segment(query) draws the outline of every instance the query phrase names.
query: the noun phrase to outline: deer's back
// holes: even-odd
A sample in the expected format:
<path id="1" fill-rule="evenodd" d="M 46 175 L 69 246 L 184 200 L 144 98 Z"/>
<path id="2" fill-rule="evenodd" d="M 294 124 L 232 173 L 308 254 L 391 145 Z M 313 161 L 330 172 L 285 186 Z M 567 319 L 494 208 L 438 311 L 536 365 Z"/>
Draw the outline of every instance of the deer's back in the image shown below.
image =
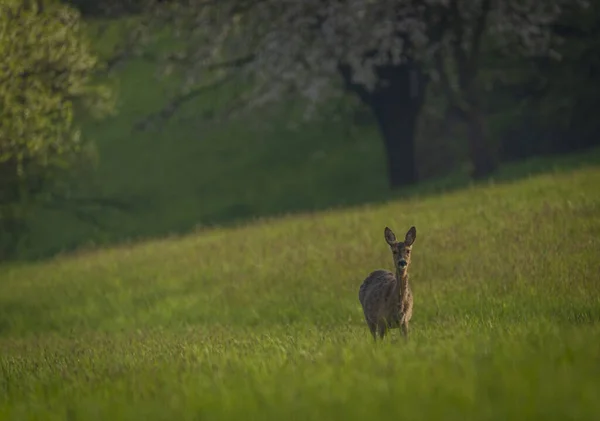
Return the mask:
<path id="1" fill-rule="evenodd" d="M 401 308 L 398 295 L 392 292 L 397 283 L 395 274 L 386 270 L 376 270 L 369 275 L 362 283 L 359 290 L 359 300 L 363 308 L 366 319 L 372 322 L 376 322 L 381 319 L 384 318 L 390 321 L 397 319 Z"/>

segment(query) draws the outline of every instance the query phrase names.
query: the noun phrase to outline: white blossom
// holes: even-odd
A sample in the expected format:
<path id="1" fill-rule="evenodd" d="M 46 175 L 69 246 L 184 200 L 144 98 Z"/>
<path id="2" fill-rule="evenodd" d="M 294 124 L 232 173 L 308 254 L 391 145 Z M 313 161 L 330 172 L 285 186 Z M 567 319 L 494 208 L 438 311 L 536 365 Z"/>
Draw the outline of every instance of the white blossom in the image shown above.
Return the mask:
<path id="1" fill-rule="evenodd" d="M 174 50 L 170 56 L 183 57 L 188 74 L 199 83 L 230 71 L 236 72 L 253 87 L 247 94 L 251 105 L 261 105 L 278 100 L 290 92 L 299 93 L 311 103 L 317 103 L 339 92 L 339 65 L 348 65 L 352 73 L 352 80 L 370 90 L 378 87 L 377 68 L 389 64 L 398 65 L 409 57 L 419 62 L 439 80 L 431 60 L 437 52 L 450 60 L 456 55 L 456 44 L 467 56 L 472 53 L 473 39 L 485 0 L 318 0 L 190 0 L 166 5 L 161 4 L 154 9 L 158 30 L 172 24 L 177 29 L 176 34 L 184 40 L 184 53 Z M 536 55 L 553 55 L 553 39 L 549 25 L 559 17 L 564 7 L 586 5 L 584 0 L 492 0 L 481 41 L 483 46 L 507 54 Z M 447 23 L 448 28 L 442 27 L 453 3 L 458 7 L 459 19 Z M 219 66 L 245 57 L 252 58 L 235 67 Z"/>

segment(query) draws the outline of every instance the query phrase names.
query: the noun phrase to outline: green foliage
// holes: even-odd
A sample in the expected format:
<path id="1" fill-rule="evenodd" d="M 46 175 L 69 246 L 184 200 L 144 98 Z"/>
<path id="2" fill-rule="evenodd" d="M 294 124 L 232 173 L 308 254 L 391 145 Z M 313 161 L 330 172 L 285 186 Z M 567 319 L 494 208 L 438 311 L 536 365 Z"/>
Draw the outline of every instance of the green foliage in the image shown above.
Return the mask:
<path id="1" fill-rule="evenodd" d="M 559 132 L 559 142 L 561 149 L 570 149 L 563 146 L 583 147 L 600 143 L 600 122 L 597 117 L 597 111 L 600 107 L 600 87 L 597 82 L 600 72 L 600 4 L 592 1 L 587 11 L 580 13 L 574 13 L 565 17 L 556 31 L 563 36 L 564 42 L 560 49 L 561 60 L 550 66 L 543 62 L 539 63 L 536 70 L 546 76 L 538 108 L 537 125 L 546 128 L 548 134 L 552 131 Z"/>
<path id="2" fill-rule="evenodd" d="M 109 97 L 107 91 L 91 83 L 91 78 L 97 66 L 97 62 L 81 32 L 79 14 L 75 10 L 51 1 L 4 0 L 0 5 L 0 100 L 2 112 L 0 126 L 0 233 L 12 232 L 10 242 L 14 243 L 19 235 L 19 230 L 14 230 L 14 226 L 21 226 L 24 213 L 29 209 L 31 202 L 50 187 L 82 157 L 82 142 L 73 118 L 78 110 L 106 111 Z M 11 245 L 0 243 L 0 257 L 3 249 Z"/>
<path id="3" fill-rule="evenodd" d="M 576 8 L 563 15 L 553 26 L 553 33 L 561 39 L 555 47 L 556 58 L 535 58 L 524 60 L 513 57 L 502 60 L 489 53 L 485 58 L 485 81 L 487 85 L 486 107 L 491 115 L 490 128 L 496 139 L 501 145 L 503 159 L 510 160 L 527 158 L 535 155 L 568 152 L 600 144 L 600 121 L 596 117 L 596 111 L 600 106 L 600 91 L 596 82 L 600 73 L 600 61 L 598 53 L 600 46 L 600 3 L 590 2 L 589 7 L 582 11 Z"/>
<path id="4" fill-rule="evenodd" d="M 58 258 L 44 263 L 0 267 L 0 420 L 93 420 L 247 420 L 399 420 L 595 420 L 599 419 L 600 285 L 597 274 L 600 243 L 600 167 L 563 174 L 545 175 L 507 185 L 481 186 L 446 195 L 363 208 L 271 220 L 236 229 L 215 229 L 194 235 Z M 400 231 L 414 223 L 420 232 L 414 247 L 411 279 L 415 298 L 412 338 L 406 344 L 395 330 L 388 342 L 373 344 L 363 319 L 357 296 L 359 284 L 372 269 L 392 267 L 392 257 L 382 235 L 385 224 Z"/>

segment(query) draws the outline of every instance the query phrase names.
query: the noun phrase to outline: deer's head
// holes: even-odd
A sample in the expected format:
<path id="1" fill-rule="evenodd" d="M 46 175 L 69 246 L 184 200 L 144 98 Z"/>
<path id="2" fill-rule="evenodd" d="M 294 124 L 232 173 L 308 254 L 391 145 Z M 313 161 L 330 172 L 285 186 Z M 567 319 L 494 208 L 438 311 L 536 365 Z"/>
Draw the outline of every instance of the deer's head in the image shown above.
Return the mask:
<path id="1" fill-rule="evenodd" d="M 386 227 L 384 233 L 385 239 L 388 244 L 389 245 L 393 255 L 394 264 L 400 274 L 404 274 L 406 273 L 410 264 L 412 246 L 416 238 L 416 229 L 413 225 L 407 232 L 404 241 L 398 242 L 394 233 L 390 228 Z"/>

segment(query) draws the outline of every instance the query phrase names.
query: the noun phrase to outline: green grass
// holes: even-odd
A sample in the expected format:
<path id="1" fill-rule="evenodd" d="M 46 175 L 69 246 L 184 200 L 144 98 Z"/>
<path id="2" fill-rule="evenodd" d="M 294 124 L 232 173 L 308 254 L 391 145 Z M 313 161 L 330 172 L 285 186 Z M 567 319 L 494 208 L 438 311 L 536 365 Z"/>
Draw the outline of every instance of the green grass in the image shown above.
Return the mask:
<path id="1" fill-rule="evenodd" d="M 600 419 L 600 286 L 598 282 L 600 239 L 600 149 L 573 156 L 540 159 L 504 167 L 492 179 L 473 186 L 462 172 L 394 193 L 387 188 L 382 147 L 375 129 L 327 121 L 293 130 L 288 128 L 288 109 L 271 115 L 265 127 L 252 127 L 256 115 L 217 126 L 197 118 L 220 104 L 224 91 L 216 91 L 187 105 L 161 131 L 133 132 L 135 122 L 162 107 L 177 81 L 155 82 L 152 65 L 134 60 L 118 70 L 119 114 L 102 122 L 84 121 L 85 133 L 96 142 L 101 159 L 96 174 L 83 185 L 90 196 L 124 200 L 133 207 L 125 212 L 103 209 L 90 210 L 101 225 L 95 227 L 64 211 L 40 211 L 33 221 L 29 248 L 22 251 L 22 257 L 39 257 L 88 244 L 109 245 L 127 240 L 176 234 L 167 238 L 80 251 L 33 263 L 13 263 L 0 266 L 0 420 L 147 420 L 288 419 L 533 420 Z M 360 283 L 371 270 L 391 266 L 391 255 L 383 239 L 383 226 L 390 225 L 400 236 L 413 223 L 418 229 L 412 268 L 415 309 L 410 342 L 402 341 L 397 330 L 383 343 L 373 344 L 356 297 Z M 184 237 L 198 225 L 228 224 L 247 221 L 238 227 L 203 228 Z M 100 37 L 106 48 L 114 34 Z M 264 217 L 296 212 L 276 219 Z"/>
<path id="2" fill-rule="evenodd" d="M 600 284 L 598 280 L 600 240 L 600 167 L 591 167 L 569 172 L 541 175 L 507 184 L 474 187 L 447 194 L 325 212 L 258 221 L 247 226 L 205 230 L 197 234 L 68 255 L 43 262 L 0 266 L 0 419 L 15 420 L 113 420 L 285 419 L 536 420 L 597 420 L 600 416 Z M 404 342 L 396 330 L 390 339 L 374 345 L 364 323 L 356 295 L 361 281 L 371 270 L 391 266 L 391 255 L 383 239 L 383 227 L 388 224 L 400 235 L 413 223 L 418 229 L 411 270 L 415 304 L 411 340 Z"/>

